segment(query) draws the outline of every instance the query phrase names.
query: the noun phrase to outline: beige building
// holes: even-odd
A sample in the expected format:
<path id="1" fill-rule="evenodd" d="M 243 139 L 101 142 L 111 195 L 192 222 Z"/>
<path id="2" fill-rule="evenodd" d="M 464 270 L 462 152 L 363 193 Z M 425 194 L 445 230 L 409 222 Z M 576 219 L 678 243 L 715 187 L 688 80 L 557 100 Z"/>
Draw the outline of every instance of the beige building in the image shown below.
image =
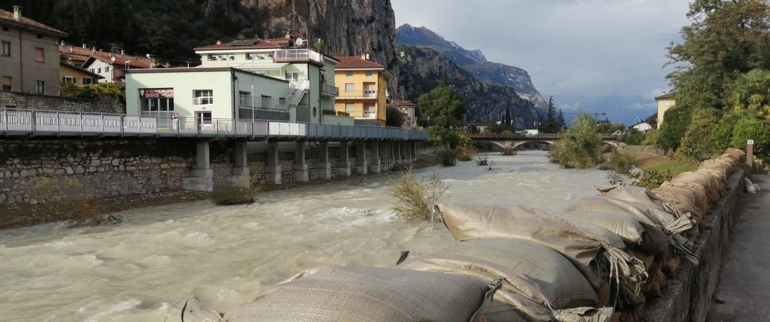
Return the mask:
<path id="1" fill-rule="evenodd" d="M 403 115 L 402 128 L 410 128 L 417 125 L 416 112 L 417 104 L 410 101 L 400 100 L 393 100 L 392 105 L 400 109 Z"/>
<path id="2" fill-rule="evenodd" d="M 360 57 L 337 57 L 340 62 L 336 67 L 335 76 L 335 83 L 341 88 L 335 104 L 336 111 L 346 113 L 356 119 L 356 123 L 362 125 L 385 125 L 386 119 L 386 112 L 388 96 L 387 89 L 388 82 L 394 77 L 383 65 L 370 61 L 368 54 L 364 54 Z"/>
<path id="3" fill-rule="evenodd" d="M 13 12 L 0 10 L 0 64 L 1 90 L 46 95 L 59 95 L 60 84 L 60 62 L 57 42 L 68 34 L 40 23 L 23 17 L 21 7 L 16 6 Z"/>
<path id="4" fill-rule="evenodd" d="M 657 127 L 660 128 L 663 123 L 665 114 L 669 109 L 675 105 L 675 91 L 655 98 L 657 102 Z"/>

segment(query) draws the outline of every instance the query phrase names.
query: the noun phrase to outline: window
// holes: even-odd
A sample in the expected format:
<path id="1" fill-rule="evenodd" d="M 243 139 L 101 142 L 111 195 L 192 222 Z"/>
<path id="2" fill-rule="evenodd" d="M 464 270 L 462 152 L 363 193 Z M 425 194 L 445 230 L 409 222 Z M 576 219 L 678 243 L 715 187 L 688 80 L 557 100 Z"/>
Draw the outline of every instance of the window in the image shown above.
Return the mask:
<path id="1" fill-rule="evenodd" d="M 217 60 L 216 57 L 216 55 L 214 55 L 210 54 L 209 56 L 208 54 L 207 60 L 209 61 L 213 61 Z"/>
<path id="2" fill-rule="evenodd" d="M 88 85 L 93 84 L 93 78 L 89 77 L 84 77 L 83 80 L 83 85 Z"/>
<path id="3" fill-rule="evenodd" d="M 252 99 L 250 93 L 245 91 L 240 91 L 239 94 L 239 100 L 240 104 L 238 104 L 242 107 L 252 107 Z"/>
<path id="4" fill-rule="evenodd" d="M 41 62 L 41 63 L 45 62 L 45 58 L 44 49 L 42 48 L 36 48 L 35 51 L 35 61 L 37 62 Z"/>
<path id="5" fill-rule="evenodd" d="M 354 92 L 355 90 L 355 84 L 353 83 L 346 83 L 345 86 L 345 91 L 348 92 Z"/>
<path id="6" fill-rule="evenodd" d="M 208 126 L 212 125 L 212 113 L 210 112 L 196 112 L 197 116 L 198 124 L 201 126 Z"/>
<path id="7" fill-rule="evenodd" d="M 364 104 L 364 116 L 365 118 L 374 119 L 376 118 L 376 109 L 374 104 L 372 104 L 366 103 L 368 104 Z"/>
<path id="8" fill-rule="evenodd" d="M 366 71 L 366 76 L 369 77 L 373 76 L 373 72 L 369 71 L 367 73 Z"/>
<path id="9" fill-rule="evenodd" d="M 2 29 L 2 30 L 6 32 L 10 30 L 9 29 L 7 26 L 3 26 Z"/>
<path id="10" fill-rule="evenodd" d="M 293 71 L 295 72 L 285 72 L 285 78 L 287 81 L 294 82 L 298 81 L 299 76 L 299 72 Z"/>
<path id="11" fill-rule="evenodd" d="M 107 73 L 110 71 L 110 67 L 108 66 L 104 68 L 104 72 Z"/>
<path id="12" fill-rule="evenodd" d="M 346 77 L 353 77 L 353 73 L 352 71 L 348 71 L 347 73 L 346 71 Z"/>
<path id="13" fill-rule="evenodd" d="M 350 113 L 356 112 L 355 111 L 355 104 L 353 103 L 347 103 L 345 108 L 345 112 Z"/>
<path id="14" fill-rule="evenodd" d="M 97 68 L 97 73 L 101 74 L 102 72 L 102 68 Z"/>
<path id="15" fill-rule="evenodd" d="M 42 39 L 44 37 L 40 34 L 38 34 L 36 35 L 38 39 Z"/>
<path id="16" fill-rule="evenodd" d="M 270 106 L 271 96 L 263 95 L 261 95 L 261 107 L 264 108 L 274 108 Z"/>
<path id="17" fill-rule="evenodd" d="M 64 84 L 75 84 L 75 78 L 71 76 L 64 76 L 63 79 Z"/>
<path id="18" fill-rule="evenodd" d="M 209 105 L 213 104 L 213 90 L 194 90 L 193 97 L 194 97 L 193 104 L 196 105 Z"/>
<path id="19" fill-rule="evenodd" d="M 43 81 L 38 81 L 40 80 L 36 81 L 36 93 L 39 94 L 44 95 L 45 93 L 45 82 Z"/>
<path id="20" fill-rule="evenodd" d="M 2 90 L 7 91 L 11 91 L 12 89 L 12 77 L 4 76 L 2 78 Z"/>
<path id="21" fill-rule="evenodd" d="M 6 56 L 10 57 L 11 55 L 11 43 L 6 41 L 2 41 L 2 53 L 1 51 L 2 56 Z"/>

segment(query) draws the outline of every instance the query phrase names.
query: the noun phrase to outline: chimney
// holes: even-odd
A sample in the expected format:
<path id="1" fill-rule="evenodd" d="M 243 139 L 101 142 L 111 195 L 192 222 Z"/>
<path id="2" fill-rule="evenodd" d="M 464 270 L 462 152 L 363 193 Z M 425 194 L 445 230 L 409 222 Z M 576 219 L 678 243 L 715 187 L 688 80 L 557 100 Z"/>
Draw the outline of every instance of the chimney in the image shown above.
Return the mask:
<path id="1" fill-rule="evenodd" d="M 371 56 L 369 52 L 365 52 L 361 54 L 360 59 L 366 60 L 369 61 L 371 60 Z"/>
<path id="2" fill-rule="evenodd" d="M 13 6 L 14 10 L 14 19 L 18 21 L 20 21 L 22 18 L 22 7 L 20 6 Z"/>
<path id="3" fill-rule="evenodd" d="M 217 40 L 216 44 L 219 45 L 223 44 L 222 43 L 221 41 Z"/>
<path id="4" fill-rule="evenodd" d="M 125 57 L 125 55 L 124 50 L 121 50 L 121 56 L 124 57 Z"/>
<path id="5" fill-rule="evenodd" d="M 87 46 L 84 42 L 82 45 L 82 48 L 87 49 Z"/>

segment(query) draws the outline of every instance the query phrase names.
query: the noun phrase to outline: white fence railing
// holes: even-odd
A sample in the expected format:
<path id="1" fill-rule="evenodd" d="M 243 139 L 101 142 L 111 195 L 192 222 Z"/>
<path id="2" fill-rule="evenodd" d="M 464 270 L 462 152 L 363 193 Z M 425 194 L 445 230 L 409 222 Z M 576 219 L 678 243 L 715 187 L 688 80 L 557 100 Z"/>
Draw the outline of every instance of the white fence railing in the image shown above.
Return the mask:
<path id="1" fill-rule="evenodd" d="M 37 111 L 30 110 L 0 109 L 0 135 L 46 135 L 69 136 L 95 135 L 112 136 L 137 136 L 146 135 L 176 137 L 237 137 L 241 138 L 266 137 L 305 139 L 373 139 L 406 140 L 428 140 L 427 132 L 385 127 L 334 125 L 258 120 L 244 120 L 182 117 L 160 122 L 155 117 L 69 112 Z"/>

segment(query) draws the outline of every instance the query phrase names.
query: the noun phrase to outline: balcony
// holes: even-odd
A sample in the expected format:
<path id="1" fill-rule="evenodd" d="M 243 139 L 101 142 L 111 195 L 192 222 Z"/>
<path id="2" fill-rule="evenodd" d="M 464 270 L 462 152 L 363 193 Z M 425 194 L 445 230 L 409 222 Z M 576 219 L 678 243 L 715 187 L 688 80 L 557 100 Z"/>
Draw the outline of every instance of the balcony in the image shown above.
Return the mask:
<path id="1" fill-rule="evenodd" d="M 368 100 L 375 100 L 379 98 L 377 90 L 357 90 L 347 91 L 348 90 L 340 92 L 338 99 L 345 100 L 345 99 Z"/>
<path id="2" fill-rule="evenodd" d="M 310 62 L 323 63 L 323 58 L 321 54 L 317 52 L 311 50 L 305 49 L 284 49 L 275 51 L 273 59 L 275 63 L 295 63 Z"/>
<path id="3" fill-rule="evenodd" d="M 322 95 L 331 96 L 331 97 L 335 97 L 339 96 L 339 88 L 330 84 L 322 83 L 321 92 Z"/>

